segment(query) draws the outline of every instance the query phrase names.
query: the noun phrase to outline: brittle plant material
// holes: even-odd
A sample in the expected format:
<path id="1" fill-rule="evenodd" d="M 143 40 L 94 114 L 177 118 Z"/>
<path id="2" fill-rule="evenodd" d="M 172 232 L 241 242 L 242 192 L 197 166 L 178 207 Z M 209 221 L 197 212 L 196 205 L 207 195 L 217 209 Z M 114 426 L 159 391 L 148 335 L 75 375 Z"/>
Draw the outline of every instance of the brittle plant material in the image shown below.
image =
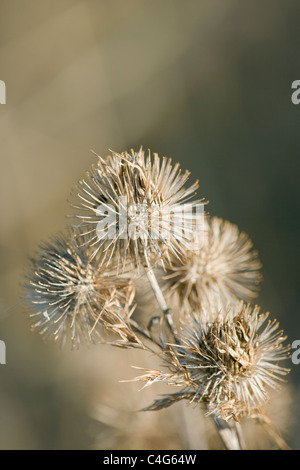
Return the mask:
<path id="1" fill-rule="evenodd" d="M 145 381 L 147 386 L 157 382 L 164 382 L 168 384 L 182 387 L 179 392 L 166 395 L 152 404 L 147 409 L 156 410 L 169 406 L 173 403 L 182 399 L 197 403 L 205 403 L 208 409 L 208 413 L 225 420 L 233 418 L 237 420 L 242 417 L 257 414 L 259 409 L 269 399 L 268 388 L 277 388 L 289 370 L 277 364 L 288 357 L 289 346 L 282 345 L 286 338 L 278 328 L 278 322 L 274 320 L 268 320 L 268 314 L 260 314 L 258 305 L 253 308 L 242 303 L 235 307 L 233 312 L 228 309 L 226 313 L 217 317 L 215 321 L 204 323 L 200 320 L 203 315 L 193 315 L 185 317 L 185 321 L 181 323 L 181 327 L 176 344 L 168 344 L 168 349 L 162 352 L 162 356 L 169 370 L 165 372 L 158 370 L 149 371 L 144 375 L 135 379 Z"/>
<path id="2" fill-rule="evenodd" d="M 172 166 L 171 161 L 164 156 L 161 160 L 157 154 L 151 155 L 150 150 L 147 157 L 142 149 L 138 152 L 125 152 L 121 154 L 114 152 L 105 160 L 98 155 L 98 162 L 88 174 L 86 179 L 79 182 L 76 198 L 77 202 L 73 205 L 76 210 L 75 218 L 80 220 L 79 226 L 84 228 L 93 252 L 92 257 L 101 250 L 102 254 L 102 263 L 109 263 L 115 252 L 120 263 L 124 264 L 127 257 L 138 267 L 145 262 L 145 256 L 153 263 L 159 262 L 163 263 L 171 254 L 178 259 L 183 248 L 187 246 L 192 236 L 196 221 L 195 214 L 195 208 L 201 201 L 187 202 L 193 197 L 198 186 L 198 181 L 188 188 L 184 187 L 188 180 L 190 172 L 186 171 L 182 174 L 178 163 Z"/>
<path id="3" fill-rule="evenodd" d="M 34 329 L 46 337 L 64 343 L 68 338 L 74 346 L 99 339 L 103 342 L 102 333 L 108 333 L 108 343 L 123 348 L 138 348 L 160 356 L 167 370 L 149 370 L 136 380 L 144 381 L 146 386 L 159 382 L 180 387 L 178 392 L 165 395 L 144 410 L 158 410 L 183 400 L 203 405 L 208 415 L 212 417 L 224 446 L 228 449 L 240 449 L 245 447 L 240 424 L 235 422 L 244 417 L 259 418 L 280 447 L 286 448 L 285 443 L 270 424 L 265 408 L 271 388 L 276 389 L 289 371 L 279 363 L 288 357 L 289 346 L 284 345 L 285 338 L 276 320 L 268 320 L 268 314 L 260 314 L 258 305 L 254 307 L 244 304 L 256 297 L 261 276 L 260 272 L 261 264 L 249 238 L 234 225 L 219 218 L 204 218 L 204 201 L 193 201 L 198 182 L 186 187 L 190 175 L 188 171 L 182 173 L 178 163 L 173 166 L 170 159 L 140 150 L 136 152 L 111 153 L 106 159 L 100 157 L 85 179 L 79 182 L 73 203 L 75 222 L 67 236 L 60 236 L 41 246 L 38 255 L 30 262 L 25 289 L 25 298 L 30 310 Z M 135 299 L 139 304 L 136 317 L 132 317 L 135 292 L 134 281 L 140 294 Z M 153 292 L 152 300 L 146 296 L 143 284 L 146 278 Z M 148 304 L 148 317 L 140 298 Z"/>
<path id="4" fill-rule="evenodd" d="M 249 301 L 257 296 L 259 284 L 262 276 L 259 271 L 261 264 L 258 258 L 257 251 L 253 250 L 253 245 L 247 234 L 239 232 L 237 226 L 214 216 L 212 219 L 205 218 L 204 225 L 204 230 L 202 234 L 196 234 L 194 238 L 194 248 L 184 250 L 180 261 L 174 257 L 172 261 L 172 267 L 168 267 L 168 271 L 164 278 L 163 289 L 169 302 L 184 312 L 198 311 L 200 304 L 212 307 L 223 308 L 230 304 L 236 303 L 240 300 Z M 197 240 L 200 235 L 201 241 Z"/>
<path id="5" fill-rule="evenodd" d="M 99 270 L 96 260 L 90 260 L 88 248 L 84 245 L 80 245 L 75 238 L 60 234 L 49 242 L 41 245 L 38 254 L 31 261 L 27 269 L 27 280 L 25 284 L 25 300 L 31 312 L 31 317 L 33 321 L 32 328 L 47 338 L 63 343 L 69 338 L 74 346 L 79 346 L 80 342 L 89 342 L 101 338 L 100 331 L 103 326 L 127 338 L 127 321 L 133 310 L 134 289 L 130 282 L 124 277 L 117 276 L 114 269 Z"/>

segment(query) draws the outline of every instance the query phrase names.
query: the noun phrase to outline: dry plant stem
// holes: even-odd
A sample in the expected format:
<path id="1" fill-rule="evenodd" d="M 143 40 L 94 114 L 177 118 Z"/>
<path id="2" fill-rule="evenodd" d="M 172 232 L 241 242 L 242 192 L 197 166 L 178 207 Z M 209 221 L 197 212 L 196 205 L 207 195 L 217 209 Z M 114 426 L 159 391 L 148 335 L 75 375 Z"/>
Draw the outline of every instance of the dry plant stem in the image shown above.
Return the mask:
<path id="1" fill-rule="evenodd" d="M 213 418 L 216 425 L 221 439 L 227 451 L 228 450 L 243 450 L 242 444 L 239 438 L 236 428 L 231 428 L 230 425 L 220 418 L 214 417 Z"/>
<path id="2" fill-rule="evenodd" d="M 133 319 L 129 319 L 129 323 L 131 327 L 132 327 L 135 332 L 139 333 L 145 338 L 151 341 L 153 341 L 153 339 L 150 334 L 149 334 L 147 330 L 146 330 L 135 321 Z"/>
<path id="3" fill-rule="evenodd" d="M 268 417 L 264 416 L 263 418 L 262 416 L 262 422 L 263 426 L 270 437 L 274 438 L 273 439 L 281 450 L 291 450 L 291 449 L 282 437 L 279 435 L 271 421 Z"/>
<path id="4" fill-rule="evenodd" d="M 224 445 L 227 450 L 242 450 L 244 447 L 244 441 L 242 435 L 241 428 L 231 427 L 223 420 L 218 418 L 214 418 L 219 434 Z M 146 269 L 146 273 L 150 284 L 156 297 L 158 303 L 161 309 L 166 320 L 168 326 L 175 339 L 176 337 L 176 331 L 174 327 L 174 323 L 161 290 L 158 283 L 157 279 L 150 265 L 148 257 L 145 251 L 145 257 L 147 265 Z"/>
<path id="5" fill-rule="evenodd" d="M 146 264 L 145 270 L 150 284 L 152 289 L 154 293 L 160 308 L 161 309 L 167 324 L 174 338 L 176 338 L 176 332 L 173 321 L 172 317 L 169 312 L 169 309 L 167 305 L 164 297 L 153 270 L 150 264 L 146 250 L 145 248 L 144 252 Z"/>
<path id="6" fill-rule="evenodd" d="M 243 434 L 242 428 L 240 423 L 239 422 L 235 422 L 235 426 L 238 439 L 240 444 L 240 448 L 244 450 L 246 449 L 246 445 Z"/>
<path id="7" fill-rule="evenodd" d="M 158 303 L 163 313 L 164 317 L 169 328 L 175 339 L 177 335 L 175 329 L 174 324 L 164 297 L 159 285 L 157 279 L 151 266 L 147 254 L 146 250 L 144 250 L 145 257 L 146 263 L 146 273 L 150 284 L 152 288 Z M 242 429 L 232 428 L 223 420 L 218 418 L 214 418 L 221 439 L 224 445 L 227 450 L 243 450 L 243 440 L 241 430 Z"/>
<path id="8" fill-rule="evenodd" d="M 129 320 L 129 324 L 133 329 L 133 330 L 141 335 L 146 339 L 155 344 L 161 348 L 161 344 L 157 341 L 155 339 L 146 329 L 141 326 L 135 321 L 132 319 Z M 152 349 L 148 346 L 147 345 L 147 349 L 152 351 Z"/>

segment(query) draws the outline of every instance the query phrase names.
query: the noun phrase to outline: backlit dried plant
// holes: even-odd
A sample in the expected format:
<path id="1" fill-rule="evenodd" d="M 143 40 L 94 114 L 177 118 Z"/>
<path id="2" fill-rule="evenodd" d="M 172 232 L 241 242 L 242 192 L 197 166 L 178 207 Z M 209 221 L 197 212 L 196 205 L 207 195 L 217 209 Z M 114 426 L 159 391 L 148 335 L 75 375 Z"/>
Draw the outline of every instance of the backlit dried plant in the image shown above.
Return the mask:
<path id="1" fill-rule="evenodd" d="M 196 238 L 198 234 L 194 237 L 194 243 L 199 243 L 200 250 L 194 249 L 193 244 L 190 250 L 185 251 L 180 261 L 174 257 L 165 277 L 164 290 L 168 299 L 172 305 L 179 305 L 182 312 L 190 312 L 198 309 L 200 304 L 222 308 L 241 300 L 250 301 L 258 295 L 258 286 L 262 276 L 259 271 L 261 264 L 249 238 L 245 233 L 240 233 L 237 226 L 214 216 L 210 219 L 205 217 L 204 228 L 200 243 Z"/>
<path id="2" fill-rule="evenodd" d="M 290 371 L 279 365 L 280 361 L 288 358 L 289 346 L 282 346 L 286 338 L 278 328 L 278 322 L 274 320 L 268 320 L 268 314 L 260 314 L 257 305 L 253 310 L 249 305 L 239 304 L 232 312 L 230 308 L 222 315 L 218 314 L 215 321 L 203 324 L 200 320 L 202 315 L 193 314 L 181 322 L 181 327 L 175 344 L 166 344 L 161 355 L 169 369 L 169 373 L 153 370 L 138 378 L 148 385 L 158 382 L 165 382 L 169 384 L 183 387 L 180 391 L 155 401 L 148 409 L 154 410 L 163 408 L 183 399 L 192 402 L 201 402 L 207 404 L 208 412 L 227 421 L 232 418 L 237 420 L 244 416 L 251 416 L 258 413 L 261 407 L 269 399 L 268 388 L 277 388 L 283 377 Z"/>
<path id="3" fill-rule="evenodd" d="M 68 236 L 60 236 L 41 246 L 38 254 L 30 263 L 27 276 L 25 298 L 30 310 L 34 329 L 46 336 L 63 342 L 69 337 L 73 345 L 98 340 L 122 348 L 135 348 L 150 352 L 161 359 L 165 370 L 141 368 L 147 372 L 136 380 L 143 380 L 146 386 L 159 382 L 180 387 L 177 393 L 168 394 L 154 401 L 146 410 L 159 410 L 182 400 L 204 407 L 206 414 L 212 418 L 224 446 L 228 449 L 243 449 L 245 445 L 239 422 L 241 418 L 257 418 L 266 425 L 279 447 L 286 448 L 283 439 L 273 430 L 265 410 L 270 389 L 276 389 L 289 370 L 281 364 L 288 356 L 289 347 L 284 344 L 285 338 L 276 321 L 268 319 L 268 314 L 259 314 L 259 307 L 244 303 L 252 300 L 257 295 L 261 264 L 248 236 L 240 232 L 236 226 L 215 217 L 204 219 L 203 202 L 192 200 L 198 183 L 185 188 L 190 172 L 180 173 L 179 164 L 172 165 L 170 159 L 140 150 L 118 154 L 114 152 L 105 159 L 100 156 L 85 180 L 81 180 L 75 192 L 76 200 L 73 204 L 74 216 L 77 220 L 69 229 Z M 146 306 L 151 318 L 143 317 L 143 298 L 135 297 L 135 285 L 148 282 L 153 292 L 155 304 Z M 136 318 L 133 312 L 137 300 L 139 314 Z M 164 268 L 164 272 L 157 277 L 157 270 Z"/>
<path id="4" fill-rule="evenodd" d="M 188 202 L 193 197 L 198 185 L 198 181 L 188 188 L 184 187 L 189 177 L 188 171 L 182 174 L 178 163 L 172 166 L 171 159 L 164 158 L 160 159 L 156 153 L 152 157 L 149 150 L 147 156 L 141 148 L 136 152 L 118 154 L 114 152 L 104 160 L 98 155 L 98 162 L 84 180 L 79 182 L 78 190 L 75 195 L 78 202 L 73 204 L 76 210 L 75 217 L 80 220 L 80 226 L 84 227 L 89 240 L 89 245 L 93 250 L 93 255 L 99 252 L 102 254 L 102 263 L 109 263 L 115 253 L 120 263 L 124 263 L 128 255 L 135 265 L 163 262 L 171 254 L 178 259 L 183 249 L 189 244 L 194 229 L 193 220 L 193 210 L 200 201 Z"/>

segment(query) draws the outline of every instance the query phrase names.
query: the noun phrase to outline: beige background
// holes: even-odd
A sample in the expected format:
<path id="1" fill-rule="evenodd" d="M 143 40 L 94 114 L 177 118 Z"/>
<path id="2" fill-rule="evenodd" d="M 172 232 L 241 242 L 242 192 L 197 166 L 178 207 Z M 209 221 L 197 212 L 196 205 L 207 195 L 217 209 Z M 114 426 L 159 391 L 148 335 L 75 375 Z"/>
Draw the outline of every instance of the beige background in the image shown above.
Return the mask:
<path id="1" fill-rule="evenodd" d="M 123 447 L 184 448 L 219 446 L 205 434 L 194 412 L 180 408 L 154 415 L 144 414 L 133 422 L 130 412 L 141 399 L 142 406 L 152 401 L 149 394 L 127 384 L 118 384 L 117 380 L 135 376 L 129 364 L 148 366 L 152 361 L 130 352 L 116 351 L 100 346 L 78 352 L 60 351 L 53 345 L 44 345 L 40 338 L 31 333 L 20 297 L 23 267 L 38 242 L 64 228 L 69 207 L 67 199 L 73 186 L 94 160 L 90 148 L 105 156 L 110 148 L 118 151 L 143 146 L 173 159 L 192 171 L 192 179 L 200 179 L 199 194 L 210 200 L 210 213 L 229 219 L 249 234 L 262 255 L 264 280 L 260 304 L 279 318 L 291 341 L 300 337 L 298 277 L 299 231 L 299 199 L 298 178 L 300 141 L 299 136 L 299 109 L 291 103 L 291 82 L 299 78 L 299 3 L 291 1 L 190 0 L 186 1 L 98 0 L 0 0 L 0 77 L 7 85 L 7 105 L 0 105 L 0 337 L 7 345 L 7 365 L 0 368 L 0 448 L 81 448 L 119 446 Z M 294 400 L 292 406 L 293 420 L 283 419 L 287 438 L 294 447 L 299 447 L 298 408 L 299 367 L 291 365 Z M 289 403 L 287 399 L 276 407 L 279 415 Z M 121 422 L 117 430 L 112 431 L 111 423 Z M 272 445 L 261 440 L 256 446 Z"/>

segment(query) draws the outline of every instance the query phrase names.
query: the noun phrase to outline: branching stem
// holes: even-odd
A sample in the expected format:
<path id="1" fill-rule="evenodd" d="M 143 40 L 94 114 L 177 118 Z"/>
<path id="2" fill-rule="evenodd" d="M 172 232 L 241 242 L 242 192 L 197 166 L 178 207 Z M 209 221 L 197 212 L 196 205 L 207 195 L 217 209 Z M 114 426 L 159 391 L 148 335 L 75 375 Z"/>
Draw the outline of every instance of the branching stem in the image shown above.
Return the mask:
<path id="1" fill-rule="evenodd" d="M 157 301 L 165 319 L 168 326 L 174 338 L 176 338 L 177 335 L 172 316 L 171 315 L 163 294 L 156 277 L 152 267 L 151 267 L 150 263 L 146 249 L 144 249 L 144 253 L 145 259 L 146 264 L 145 269 L 148 280 L 155 295 Z"/>

